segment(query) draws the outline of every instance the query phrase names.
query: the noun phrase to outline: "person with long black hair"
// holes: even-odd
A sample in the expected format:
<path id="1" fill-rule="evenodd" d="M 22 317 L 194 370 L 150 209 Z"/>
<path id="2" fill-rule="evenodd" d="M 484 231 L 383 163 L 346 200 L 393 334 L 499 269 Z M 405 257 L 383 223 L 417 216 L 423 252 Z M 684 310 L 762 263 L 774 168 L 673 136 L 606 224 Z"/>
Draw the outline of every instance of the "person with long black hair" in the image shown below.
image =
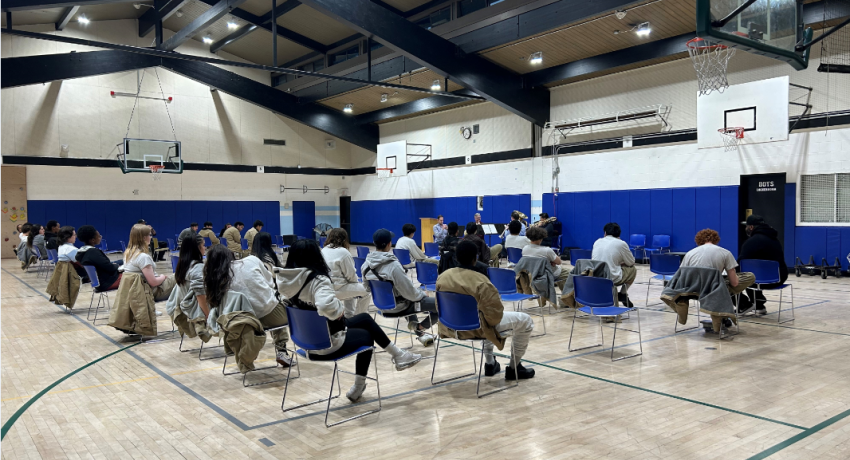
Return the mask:
<path id="1" fill-rule="evenodd" d="M 255 314 L 265 328 L 272 328 L 287 325 L 287 318 L 285 308 L 278 296 L 273 275 L 258 258 L 252 255 L 236 260 L 233 252 L 224 245 L 219 244 L 212 247 L 208 253 L 203 274 L 204 278 L 203 289 L 194 289 L 197 297 L 203 296 L 210 309 L 223 307 L 223 301 L 227 292 L 232 291 L 243 294 L 250 303 Z M 275 344 L 277 362 L 284 367 L 289 367 L 291 360 L 286 349 L 289 333 L 284 329 L 272 330 L 272 337 Z"/>
<path id="2" fill-rule="evenodd" d="M 272 247 L 272 240 L 271 235 L 267 232 L 260 232 L 254 237 L 251 249 L 251 254 L 262 261 L 270 271 L 275 267 L 283 268 L 283 266 Z"/>
<path id="3" fill-rule="evenodd" d="M 348 235 L 344 228 L 335 228 L 330 231 L 321 252 L 324 259 L 331 271 L 331 277 L 336 296 L 345 303 L 345 316 L 348 317 L 367 312 L 371 301 L 371 295 L 357 278 L 356 268 L 351 254 Z"/>
<path id="4" fill-rule="evenodd" d="M 296 308 L 315 310 L 318 314 L 327 318 L 330 332 L 332 336 L 331 347 L 324 350 L 310 352 L 310 360 L 331 360 L 345 356 L 363 346 L 372 346 L 376 343 L 391 356 L 397 370 L 402 370 L 415 366 L 423 356 L 399 348 L 389 340 L 386 334 L 366 312 L 345 319 L 343 302 L 336 298 L 331 280 L 331 272 L 324 260 L 318 242 L 311 240 L 298 240 L 291 247 L 285 268 L 278 271 L 278 283 L 281 291 Z M 355 375 L 355 383 L 345 396 L 353 402 L 361 397 L 366 386 L 366 376 L 372 357 L 372 352 L 364 352 L 356 356 Z"/>
<path id="5" fill-rule="evenodd" d="M 204 275 L 204 262 L 203 258 L 206 250 L 203 238 L 197 234 L 192 234 L 184 238 L 185 244 L 181 245 L 178 262 L 174 273 L 175 287 L 170 296 L 167 303 L 167 312 L 169 316 L 183 302 L 190 290 L 195 292 L 194 301 L 201 309 L 206 317 L 209 313 L 209 308 L 206 302 L 206 297 L 203 293 Z"/>

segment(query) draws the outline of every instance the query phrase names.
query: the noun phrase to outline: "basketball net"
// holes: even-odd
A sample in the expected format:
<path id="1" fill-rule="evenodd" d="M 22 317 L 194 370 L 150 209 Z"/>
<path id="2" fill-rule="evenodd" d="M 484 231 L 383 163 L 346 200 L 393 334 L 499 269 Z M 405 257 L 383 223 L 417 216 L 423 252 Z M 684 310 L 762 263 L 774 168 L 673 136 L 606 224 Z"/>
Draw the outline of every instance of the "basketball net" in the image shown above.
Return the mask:
<path id="1" fill-rule="evenodd" d="M 724 144 L 725 151 L 737 150 L 741 139 L 745 138 L 744 137 L 744 127 L 732 127 L 730 128 L 722 128 L 718 130 L 723 140 Z"/>
<path id="2" fill-rule="evenodd" d="M 162 173 L 165 167 L 162 165 L 150 165 L 149 167 L 153 175 L 153 179 L 154 181 L 158 181 L 162 178 Z"/>
<path id="3" fill-rule="evenodd" d="M 735 49 L 697 37 L 685 43 L 697 74 L 700 95 L 707 95 L 714 91 L 723 92 L 729 85 L 727 78 L 727 66 L 730 59 L 735 53 Z"/>
<path id="4" fill-rule="evenodd" d="M 393 171 L 393 168 L 376 168 L 377 173 L 379 180 L 384 181 L 390 177 Z"/>

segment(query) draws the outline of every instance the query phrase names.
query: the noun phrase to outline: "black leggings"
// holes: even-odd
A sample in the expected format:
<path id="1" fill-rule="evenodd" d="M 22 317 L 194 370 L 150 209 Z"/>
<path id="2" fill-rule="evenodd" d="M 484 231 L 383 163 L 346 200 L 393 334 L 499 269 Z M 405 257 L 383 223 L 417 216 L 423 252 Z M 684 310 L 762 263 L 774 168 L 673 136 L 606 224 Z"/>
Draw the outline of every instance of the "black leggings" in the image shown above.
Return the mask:
<path id="1" fill-rule="evenodd" d="M 310 359 L 318 361 L 333 360 L 349 354 L 361 347 L 366 346 L 373 346 L 376 344 L 384 349 L 392 343 L 386 334 L 368 313 L 362 313 L 345 319 L 347 329 L 345 341 L 341 348 L 332 353 L 324 355 L 311 354 Z M 367 375 L 372 356 L 372 350 L 358 354 L 356 358 L 355 373 L 361 376 Z"/>

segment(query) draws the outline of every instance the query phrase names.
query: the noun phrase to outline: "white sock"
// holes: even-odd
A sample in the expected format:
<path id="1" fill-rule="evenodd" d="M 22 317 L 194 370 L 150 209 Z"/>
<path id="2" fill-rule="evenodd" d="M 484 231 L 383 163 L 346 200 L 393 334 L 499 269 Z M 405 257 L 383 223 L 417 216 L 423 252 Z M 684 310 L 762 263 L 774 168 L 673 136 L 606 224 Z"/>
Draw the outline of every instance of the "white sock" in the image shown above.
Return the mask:
<path id="1" fill-rule="evenodd" d="M 391 344 L 387 346 L 387 347 L 383 349 L 394 358 L 396 358 L 404 354 L 404 351 L 397 347 L 395 344 L 391 343 Z"/>
<path id="2" fill-rule="evenodd" d="M 355 381 L 354 385 L 357 386 L 362 386 L 366 384 L 366 378 L 365 376 L 355 375 Z"/>
<path id="3" fill-rule="evenodd" d="M 495 359 L 492 353 L 492 351 L 488 352 L 486 351 L 484 352 L 485 362 L 486 364 L 491 365 L 495 363 Z"/>

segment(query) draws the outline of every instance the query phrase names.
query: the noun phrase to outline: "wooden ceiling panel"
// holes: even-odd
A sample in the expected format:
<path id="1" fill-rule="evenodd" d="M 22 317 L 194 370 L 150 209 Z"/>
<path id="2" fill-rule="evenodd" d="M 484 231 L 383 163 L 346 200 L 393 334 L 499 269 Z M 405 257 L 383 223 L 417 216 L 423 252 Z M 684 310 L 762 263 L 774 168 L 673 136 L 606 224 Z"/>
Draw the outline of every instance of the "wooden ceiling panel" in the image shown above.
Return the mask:
<path id="1" fill-rule="evenodd" d="M 355 34 L 355 31 L 327 16 L 305 5 L 300 5 L 278 19 L 277 23 L 286 28 L 324 44 L 329 45 L 349 36 Z"/>
<path id="2" fill-rule="evenodd" d="M 222 48 L 222 50 L 254 63 L 266 65 L 273 65 L 272 54 L 272 35 L 269 31 L 259 28 L 240 39 Z M 284 63 L 310 52 L 310 50 L 293 42 L 287 40 L 282 37 L 278 37 L 278 65 Z"/>
<path id="3" fill-rule="evenodd" d="M 422 5 L 428 2 L 430 0 L 382 0 L 387 4 L 401 11 L 406 12 L 412 9 Z"/>

